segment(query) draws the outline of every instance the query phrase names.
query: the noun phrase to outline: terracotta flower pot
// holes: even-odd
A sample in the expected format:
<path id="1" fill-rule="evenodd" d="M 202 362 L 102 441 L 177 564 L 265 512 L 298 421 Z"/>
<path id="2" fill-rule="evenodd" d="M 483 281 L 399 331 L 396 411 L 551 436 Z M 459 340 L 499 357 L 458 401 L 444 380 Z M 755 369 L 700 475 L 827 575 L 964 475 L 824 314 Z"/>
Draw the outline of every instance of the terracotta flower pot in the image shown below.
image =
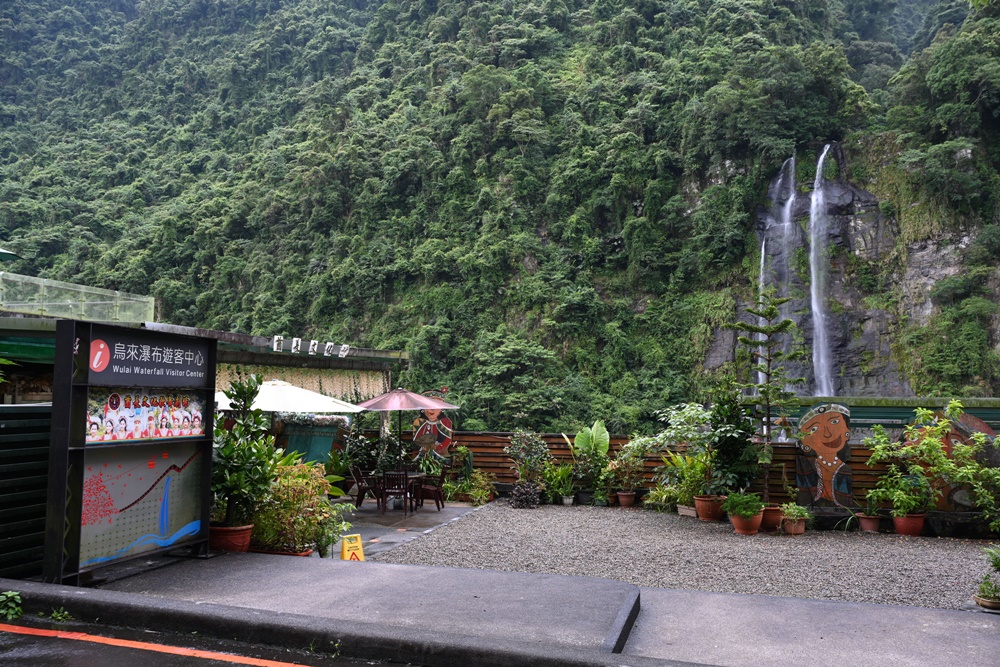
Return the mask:
<path id="1" fill-rule="evenodd" d="M 209 545 L 211 550 L 215 551 L 238 552 L 247 552 L 249 548 L 253 525 L 232 527 L 224 526 L 210 526 L 209 531 Z"/>
<path id="2" fill-rule="evenodd" d="M 782 521 L 782 528 L 784 533 L 788 535 L 799 535 L 804 534 L 806 527 L 806 519 L 792 519 L 784 518 Z"/>
<path id="3" fill-rule="evenodd" d="M 781 525 L 782 519 L 781 508 L 777 505 L 769 505 L 763 509 L 763 516 L 759 530 L 762 532 L 776 532 Z"/>
<path id="4" fill-rule="evenodd" d="M 758 533 L 763 516 L 763 510 L 751 517 L 746 518 L 734 515 L 730 515 L 730 520 L 736 533 L 743 535 L 753 535 Z"/>
<path id="5" fill-rule="evenodd" d="M 634 505 L 636 493 L 634 491 L 628 492 L 622 491 L 618 491 L 617 494 L 619 505 L 622 507 L 631 507 Z"/>
<path id="6" fill-rule="evenodd" d="M 864 532 L 879 532 L 881 518 L 878 516 L 871 516 L 863 514 L 857 514 L 860 525 L 860 529 Z"/>
<path id="7" fill-rule="evenodd" d="M 712 495 L 694 496 L 695 505 L 699 519 L 705 521 L 721 521 L 723 517 L 722 503 L 725 501 L 725 496 Z"/>
<path id="8" fill-rule="evenodd" d="M 893 523 L 897 534 L 908 536 L 920 536 L 922 531 L 926 515 L 922 514 L 911 514 L 901 517 L 893 517 Z"/>

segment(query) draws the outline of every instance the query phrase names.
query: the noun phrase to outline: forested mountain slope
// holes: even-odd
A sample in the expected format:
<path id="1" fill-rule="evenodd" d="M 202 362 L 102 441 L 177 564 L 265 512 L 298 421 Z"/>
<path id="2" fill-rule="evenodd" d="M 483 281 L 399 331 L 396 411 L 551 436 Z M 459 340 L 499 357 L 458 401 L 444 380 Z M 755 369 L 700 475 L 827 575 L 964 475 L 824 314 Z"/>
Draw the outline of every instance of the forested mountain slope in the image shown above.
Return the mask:
<path id="1" fill-rule="evenodd" d="M 907 243 L 959 243 L 962 269 L 935 285 L 933 312 L 912 319 L 901 299 L 877 302 L 898 323 L 892 343 L 916 391 L 992 394 L 998 387 L 995 281 L 999 236 L 1000 22 L 995 4 L 974 11 L 964 2 L 865 0 L 543 0 L 536 2 L 277 0 L 10 0 L 0 7 L 0 242 L 24 255 L 14 272 L 155 295 L 162 321 L 268 335 L 277 333 L 411 351 L 415 368 L 403 380 L 415 388 L 449 385 L 463 405 L 463 427 L 565 429 L 600 416 L 617 432 L 650 427 L 656 409 L 697 394 L 715 333 L 752 297 L 757 277 L 759 208 L 766 205 L 768 185 L 789 155 L 798 155 L 799 183 L 810 183 L 818 152 L 830 141 L 843 145 L 849 180 L 877 195 L 883 217 L 898 229 L 897 267 L 859 262 L 846 272 L 871 294 L 893 293 L 907 259 Z"/>

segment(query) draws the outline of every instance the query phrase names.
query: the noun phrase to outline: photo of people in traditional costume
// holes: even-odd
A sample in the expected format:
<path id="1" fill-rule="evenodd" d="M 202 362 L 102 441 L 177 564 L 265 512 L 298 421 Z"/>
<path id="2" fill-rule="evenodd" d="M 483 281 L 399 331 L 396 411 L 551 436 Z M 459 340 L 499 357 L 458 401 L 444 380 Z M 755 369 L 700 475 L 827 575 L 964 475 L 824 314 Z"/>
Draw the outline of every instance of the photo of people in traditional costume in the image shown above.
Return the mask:
<path id="1" fill-rule="evenodd" d="M 155 438 L 166 438 L 173 437 L 173 433 L 171 425 L 170 414 L 164 409 L 159 412 L 157 420 L 158 425 L 155 434 Z"/>
<path id="2" fill-rule="evenodd" d="M 191 435 L 204 435 L 203 422 L 201 412 L 196 409 L 192 411 L 192 422 Z"/>
<path id="3" fill-rule="evenodd" d="M 450 447 L 453 435 L 452 422 L 440 409 L 422 409 L 417 418 L 413 421 L 414 433 L 413 441 L 418 448 L 414 458 L 418 459 L 429 457 L 444 461 L 450 456 Z M 444 391 L 428 391 L 424 395 L 444 400 Z"/>
<path id="4" fill-rule="evenodd" d="M 88 428 L 86 436 L 86 441 L 89 442 L 97 441 L 101 440 L 101 430 L 100 432 L 101 423 L 90 418 L 88 418 Z"/>
<path id="5" fill-rule="evenodd" d="M 824 403 L 813 406 L 799 420 L 799 450 L 796 457 L 796 482 L 799 490 L 798 504 L 809 506 L 823 506 L 846 507 L 853 504 L 853 477 L 849 461 L 850 455 L 850 409 L 844 405 L 832 403 Z"/>
<path id="6" fill-rule="evenodd" d="M 949 420 L 949 430 L 942 438 L 944 453 L 951 458 L 955 445 L 972 445 L 975 433 L 983 433 L 991 443 L 997 435 L 987 423 L 973 415 L 964 412 L 957 420 Z M 936 509 L 946 511 L 970 511 L 974 509 L 975 503 L 968 488 L 963 485 L 947 485 L 936 487 L 941 493 L 937 496 Z M 915 428 L 909 432 L 911 439 L 904 441 L 909 444 L 918 442 L 917 438 L 925 431 L 925 427 L 915 423 Z M 932 418 L 938 423 L 949 418 L 943 412 L 933 412 Z M 989 451 L 994 447 L 987 447 L 980 457 L 983 463 L 990 464 Z"/>

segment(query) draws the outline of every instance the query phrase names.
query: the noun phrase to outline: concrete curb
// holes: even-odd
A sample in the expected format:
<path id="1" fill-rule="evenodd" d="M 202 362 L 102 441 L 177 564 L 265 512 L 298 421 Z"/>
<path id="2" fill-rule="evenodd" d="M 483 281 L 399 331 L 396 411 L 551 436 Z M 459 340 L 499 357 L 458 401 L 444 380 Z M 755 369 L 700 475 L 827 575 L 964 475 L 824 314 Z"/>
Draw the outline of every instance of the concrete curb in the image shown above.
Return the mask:
<path id="1" fill-rule="evenodd" d="M 20 591 L 25 613 L 48 613 L 61 607 L 82 621 L 122 627 L 179 633 L 194 633 L 215 638 L 334 653 L 353 658 L 407 662 L 434 667 L 562 667 L 693 667 L 692 663 L 607 653 L 607 646 L 623 645 L 639 611 L 639 595 L 619 613 L 616 625 L 621 629 L 610 636 L 602 650 L 588 650 L 541 644 L 528 645 L 515 639 L 495 639 L 454 634 L 433 629 L 421 630 L 318 618 L 296 614 L 256 610 L 222 605 L 193 603 L 136 594 L 4 579 L 0 579 L 0 589 Z"/>
<path id="2" fill-rule="evenodd" d="M 612 629 L 602 646 L 602 650 L 612 653 L 621 653 L 624 649 L 641 607 L 639 589 L 636 587 L 630 601 L 625 603 L 613 623 Z"/>

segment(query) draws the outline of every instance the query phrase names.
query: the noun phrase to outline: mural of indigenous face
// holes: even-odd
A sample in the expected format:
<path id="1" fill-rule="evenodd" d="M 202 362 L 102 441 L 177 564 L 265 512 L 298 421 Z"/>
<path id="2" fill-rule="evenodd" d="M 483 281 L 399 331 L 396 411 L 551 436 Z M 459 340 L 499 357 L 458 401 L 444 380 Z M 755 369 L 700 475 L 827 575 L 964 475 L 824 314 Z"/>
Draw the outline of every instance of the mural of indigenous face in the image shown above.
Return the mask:
<path id="1" fill-rule="evenodd" d="M 799 450 L 796 460 L 796 482 L 799 488 L 798 503 L 805 505 L 831 505 L 835 507 L 842 507 L 852 504 L 853 481 L 852 472 L 848 460 L 850 456 L 850 411 L 847 406 L 832 403 L 814 405 L 799 420 Z"/>

